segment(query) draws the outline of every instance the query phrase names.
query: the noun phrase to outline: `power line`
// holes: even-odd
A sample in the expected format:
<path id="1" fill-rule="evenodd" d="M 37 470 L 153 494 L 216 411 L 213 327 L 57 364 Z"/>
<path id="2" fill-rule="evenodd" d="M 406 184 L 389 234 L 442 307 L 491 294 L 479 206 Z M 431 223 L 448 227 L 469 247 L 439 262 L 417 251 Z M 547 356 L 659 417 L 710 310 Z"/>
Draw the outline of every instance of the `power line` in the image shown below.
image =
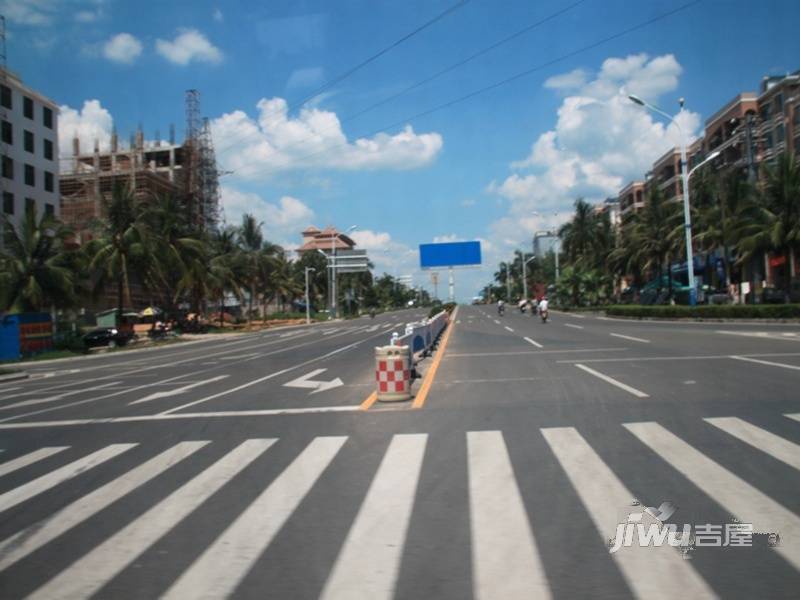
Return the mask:
<path id="1" fill-rule="evenodd" d="M 355 73 L 424 30 L 466 5 L 471 0 L 460 0 L 456 3 L 381 50 L 330 80 L 326 82 L 316 89 L 309 95 L 298 102 L 287 106 L 287 112 L 299 109 L 311 100 L 316 97 L 324 91 L 341 82 L 351 76 Z M 267 118 L 279 114 L 279 111 L 275 111 L 271 114 L 263 115 L 262 118 Z"/>
<path id="2" fill-rule="evenodd" d="M 572 4 L 545 17 L 474 53 L 440 70 L 432 75 L 413 84 L 396 93 L 339 120 L 339 124 L 349 122 L 412 91 L 425 85 L 454 70 L 527 33 L 554 19 L 584 3 L 587 0 L 578 0 Z M 314 136 L 308 136 L 280 149 L 285 151 L 307 142 L 317 138 Z M 335 126 L 324 128 L 315 133 L 321 133 L 334 130 Z M 229 143 L 228 150 L 233 147 Z"/>
<path id="3" fill-rule="evenodd" d="M 513 82 L 524 77 L 602 45 L 660 21 L 702 2 L 702 0 L 693 0 L 685 4 L 597 41 L 523 71 L 504 79 L 444 103 L 402 119 L 384 127 L 371 131 L 356 138 L 370 137 L 426 116 L 470 99 Z M 301 161 L 327 152 L 350 146 L 349 141 L 297 158 Z M 260 172 L 264 174 L 268 174 L 279 170 L 273 169 Z"/>

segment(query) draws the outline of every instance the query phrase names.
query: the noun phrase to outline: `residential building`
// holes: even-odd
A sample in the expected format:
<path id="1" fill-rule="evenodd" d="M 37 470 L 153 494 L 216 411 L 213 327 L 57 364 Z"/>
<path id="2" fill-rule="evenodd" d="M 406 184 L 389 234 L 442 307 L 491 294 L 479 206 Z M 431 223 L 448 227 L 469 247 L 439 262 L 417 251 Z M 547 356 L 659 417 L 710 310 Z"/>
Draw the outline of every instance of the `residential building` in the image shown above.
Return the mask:
<path id="1" fill-rule="evenodd" d="M 787 149 L 791 155 L 796 155 L 800 147 L 800 117 L 797 113 L 800 109 L 800 70 L 792 74 L 784 76 L 763 77 L 761 84 L 760 93 L 757 100 L 758 112 L 758 125 L 757 134 L 759 139 L 757 161 L 772 162 Z"/>
<path id="2" fill-rule="evenodd" d="M 534 233 L 533 242 L 533 252 L 535 256 L 543 257 L 551 251 L 555 251 L 556 245 L 558 241 L 558 237 L 554 231 L 538 231 Z"/>
<path id="3" fill-rule="evenodd" d="M 338 231 L 333 227 L 328 225 L 323 231 L 312 225 L 307 228 L 301 233 L 303 241 L 302 245 L 297 250 L 298 254 L 303 254 L 306 252 L 320 250 L 327 254 L 332 254 L 334 247 L 337 252 L 344 250 L 352 250 L 356 246 L 356 242 L 346 234 Z"/>
<path id="4" fill-rule="evenodd" d="M 682 197 L 681 164 L 681 154 L 678 148 L 673 147 L 655 161 L 651 170 L 646 176 L 646 182 L 645 186 L 648 192 L 654 187 L 660 190 L 666 201 L 680 201 Z"/>
<path id="5" fill-rule="evenodd" d="M 621 224 L 620 201 L 618 197 L 610 197 L 605 199 L 602 203 L 595 205 L 595 214 L 608 214 L 612 226 L 616 228 Z"/>
<path id="6" fill-rule="evenodd" d="M 716 151 L 720 152 L 720 156 L 715 162 L 716 168 L 727 167 L 738 167 L 745 168 L 755 160 L 755 133 L 752 126 L 758 110 L 756 93 L 750 92 L 745 92 L 738 95 L 721 108 L 705 122 L 704 149 L 706 155 Z M 694 165 L 690 159 L 690 167 Z"/>
<path id="7" fill-rule="evenodd" d="M 1 159 L 0 188 L 3 216 L 16 228 L 23 219 L 28 206 L 35 207 L 37 215 L 50 214 L 58 217 L 60 213 L 59 198 L 58 127 L 58 105 L 40 93 L 24 85 L 18 75 L 0 67 L 0 148 Z M 0 249 L 4 244 L 4 228 L 0 227 Z"/>
<path id="8" fill-rule="evenodd" d="M 645 206 L 645 183 L 642 181 L 632 181 L 625 186 L 618 194 L 620 219 L 624 221 L 632 214 L 640 211 Z"/>

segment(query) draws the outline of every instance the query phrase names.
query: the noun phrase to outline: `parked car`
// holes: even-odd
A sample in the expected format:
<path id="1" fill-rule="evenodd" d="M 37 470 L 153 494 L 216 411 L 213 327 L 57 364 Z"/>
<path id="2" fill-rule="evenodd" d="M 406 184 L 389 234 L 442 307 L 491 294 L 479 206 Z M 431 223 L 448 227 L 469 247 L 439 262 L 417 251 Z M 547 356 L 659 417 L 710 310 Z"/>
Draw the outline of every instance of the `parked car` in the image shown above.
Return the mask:
<path id="1" fill-rule="evenodd" d="M 116 328 L 108 327 L 98 328 L 88 333 L 83 336 L 83 343 L 87 349 L 95 347 L 107 346 L 113 348 L 126 345 L 133 337 L 132 332 L 122 331 Z"/>

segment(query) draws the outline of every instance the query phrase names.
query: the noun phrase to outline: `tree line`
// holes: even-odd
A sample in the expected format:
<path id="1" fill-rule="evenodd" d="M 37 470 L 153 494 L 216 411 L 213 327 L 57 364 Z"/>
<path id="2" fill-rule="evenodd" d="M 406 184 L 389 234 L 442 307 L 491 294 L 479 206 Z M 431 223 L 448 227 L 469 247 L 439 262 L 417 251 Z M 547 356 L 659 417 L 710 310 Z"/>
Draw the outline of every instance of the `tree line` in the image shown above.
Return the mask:
<path id="1" fill-rule="evenodd" d="M 642 210 L 625 215 L 619 227 L 614 227 L 607 212 L 599 212 L 582 198 L 575 201 L 573 217 L 558 230 L 561 269 L 556 283 L 553 252 L 528 265 L 528 290 L 537 282 L 549 285 L 561 304 L 577 306 L 619 301 L 624 279 L 633 291 L 649 285 L 655 289 L 657 302 L 666 303 L 677 297 L 676 286 L 681 285 L 675 278 L 673 265 L 684 262 L 686 253 L 683 206 L 681 202 L 670 202 L 656 186 L 651 186 Z M 793 297 L 790 256 L 800 259 L 800 162 L 785 153 L 771 164 L 763 162 L 758 180 L 749 180 L 745 169 L 700 170 L 692 183 L 690 211 L 693 227 L 693 248 L 702 254 L 719 256 L 724 267 L 713 275 L 715 289 L 726 294 L 731 283 L 749 282 L 752 291 L 765 253 L 785 260 L 778 286 L 786 303 Z M 511 299 L 521 297 L 522 253 L 517 252 L 509 270 L 513 282 Z M 506 263 L 500 263 L 489 292 L 496 298 L 506 298 Z"/>
<path id="2" fill-rule="evenodd" d="M 19 226 L 4 220 L 4 248 L 0 255 L 0 312 L 30 312 L 75 309 L 97 300 L 99 296 L 112 290 L 118 312 L 132 307 L 131 288 L 137 286 L 153 305 L 160 307 L 168 314 L 177 314 L 180 306 L 190 306 L 193 312 L 207 314 L 212 306 L 218 318 L 223 319 L 226 299 L 235 298 L 248 318 L 266 315 L 269 304 L 277 304 L 282 311 L 291 310 L 305 295 L 305 267 L 314 268 L 309 274 L 309 297 L 313 308 L 325 307 L 328 296 L 327 258 L 318 252 L 307 252 L 295 261 L 285 249 L 263 238 L 262 226 L 252 214 L 244 214 L 240 225 L 204 230 L 193 225 L 184 204 L 172 195 L 139 198 L 128 186 L 117 185 L 109 198 L 103 199 L 104 217 L 91 224 L 92 239 L 82 244 L 76 243 L 75 232 L 50 214 L 38 215 L 35 206 L 28 206 Z M 370 271 L 338 275 L 339 306 L 352 313 L 361 308 L 389 308 L 403 305 L 418 295 L 388 274 L 373 278 Z M 424 292 L 421 300 L 431 300 Z"/>

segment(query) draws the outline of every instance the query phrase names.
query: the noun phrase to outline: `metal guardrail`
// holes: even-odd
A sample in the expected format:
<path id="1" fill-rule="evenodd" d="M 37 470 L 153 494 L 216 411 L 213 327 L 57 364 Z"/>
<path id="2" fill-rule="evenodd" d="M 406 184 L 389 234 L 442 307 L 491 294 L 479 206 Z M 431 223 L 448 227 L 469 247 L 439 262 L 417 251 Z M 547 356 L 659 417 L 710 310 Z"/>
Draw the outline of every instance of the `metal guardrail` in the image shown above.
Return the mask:
<path id="1" fill-rule="evenodd" d="M 408 346 L 412 366 L 416 362 L 422 357 L 428 355 L 444 329 L 447 325 L 449 316 L 447 311 L 442 311 L 430 319 L 423 319 L 422 321 L 410 323 L 406 325 L 404 334 L 393 333 L 390 341 L 390 345 L 397 346 Z"/>

